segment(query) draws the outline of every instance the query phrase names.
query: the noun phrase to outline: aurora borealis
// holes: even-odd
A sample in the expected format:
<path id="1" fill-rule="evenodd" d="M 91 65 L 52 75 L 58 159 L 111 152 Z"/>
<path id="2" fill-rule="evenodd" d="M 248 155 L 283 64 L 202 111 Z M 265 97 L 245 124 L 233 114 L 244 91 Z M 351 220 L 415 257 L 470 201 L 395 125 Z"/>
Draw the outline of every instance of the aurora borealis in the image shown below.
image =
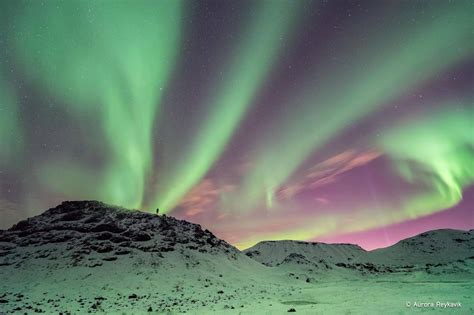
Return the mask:
<path id="1" fill-rule="evenodd" d="M 1 229 L 64 200 L 93 199 L 145 211 L 159 211 L 203 225 L 228 242 L 243 248 L 265 239 L 289 239 L 355 242 L 366 248 L 391 245 L 402 238 L 433 228 L 474 228 L 474 188 L 473 29 L 471 1 L 180 1 L 84 1 L 3 1 L 0 5 L 0 210 Z"/>

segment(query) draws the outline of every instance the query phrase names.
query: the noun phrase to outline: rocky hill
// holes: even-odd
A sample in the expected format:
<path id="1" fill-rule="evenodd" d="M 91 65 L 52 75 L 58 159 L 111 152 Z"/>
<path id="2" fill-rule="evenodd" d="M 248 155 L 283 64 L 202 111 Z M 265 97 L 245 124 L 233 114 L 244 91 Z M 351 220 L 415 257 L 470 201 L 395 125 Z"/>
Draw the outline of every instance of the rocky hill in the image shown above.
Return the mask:
<path id="1" fill-rule="evenodd" d="M 162 257 L 165 252 L 190 250 L 205 253 L 224 253 L 230 257 L 235 257 L 240 253 L 236 248 L 217 238 L 209 230 L 203 230 L 199 225 L 176 219 L 172 217 L 154 215 L 138 211 L 132 211 L 107 205 L 96 201 L 73 201 L 63 203 L 56 207 L 48 210 L 41 215 L 21 221 L 6 231 L 0 231 L 0 265 L 9 265 L 20 266 L 35 258 L 45 258 L 51 259 L 65 258 L 70 259 L 72 265 L 96 266 L 110 261 L 114 261 L 125 255 L 141 252 L 156 253 L 156 257 Z M 18 247 L 30 250 L 20 255 L 14 250 Z M 43 248 L 51 244 L 64 245 L 59 248 Z"/>
<path id="2" fill-rule="evenodd" d="M 61 312 L 82 313 L 97 311 L 117 312 L 132 307 L 135 313 L 157 310 L 161 312 L 174 311 L 178 312 L 202 308 L 209 310 L 216 305 L 220 307 L 235 307 L 229 301 L 235 299 L 237 289 L 229 289 L 227 282 L 240 279 L 249 285 L 260 280 L 254 279 L 256 273 L 266 277 L 265 267 L 247 257 L 238 250 L 199 225 L 169 217 L 129 210 L 94 201 L 68 201 L 39 215 L 20 222 L 8 230 L 0 230 L 0 311 L 57 313 Z M 239 295 L 244 299 L 249 292 L 243 292 Z"/>

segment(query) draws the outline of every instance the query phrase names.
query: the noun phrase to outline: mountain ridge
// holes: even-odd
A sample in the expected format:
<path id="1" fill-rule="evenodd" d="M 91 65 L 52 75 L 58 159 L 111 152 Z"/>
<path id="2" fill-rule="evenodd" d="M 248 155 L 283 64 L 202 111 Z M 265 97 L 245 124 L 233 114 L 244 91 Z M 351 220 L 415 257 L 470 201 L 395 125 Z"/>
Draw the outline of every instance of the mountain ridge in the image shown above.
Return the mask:
<path id="1" fill-rule="evenodd" d="M 420 263 L 444 263 L 470 257 L 474 251 L 474 230 L 460 230 L 447 228 L 427 231 L 399 241 L 393 245 L 368 251 L 356 244 L 344 243 L 329 243 L 286 240 L 274 241 L 262 241 L 242 251 L 248 256 L 268 266 L 275 266 L 282 262 L 291 254 L 303 255 L 307 259 L 311 261 L 326 261 L 334 264 L 355 262 L 363 263 L 393 264 L 394 262 L 415 264 Z M 466 247 L 451 251 L 447 250 L 466 242 Z M 432 244 L 424 244 L 424 240 L 431 240 Z M 422 255 L 414 256 L 416 251 L 421 251 Z M 430 249 L 423 248 L 424 245 Z"/>
<path id="2" fill-rule="evenodd" d="M 173 251 L 178 247 L 211 252 L 222 251 L 234 255 L 239 252 L 235 247 L 218 238 L 207 229 L 203 230 L 200 225 L 181 220 L 168 216 L 160 216 L 139 211 L 133 211 L 92 200 L 83 201 L 65 201 L 56 207 L 48 209 L 44 213 L 19 222 L 7 230 L 3 230 L 0 234 L 0 242 L 16 244 L 20 247 L 67 243 L 69 249 L 73 251 L 72 255 L 80 260 L 94 251 L 101 254 L 112 253 L 114 258 L 128 253 L 130 249 L 160 253 Z M 0 256 L 4 257 L 8 255 L 5 243 Z M 4 258 L 3 265 L 7 264 Z M 74 248 L 70 248 L 73 244 Z"/>

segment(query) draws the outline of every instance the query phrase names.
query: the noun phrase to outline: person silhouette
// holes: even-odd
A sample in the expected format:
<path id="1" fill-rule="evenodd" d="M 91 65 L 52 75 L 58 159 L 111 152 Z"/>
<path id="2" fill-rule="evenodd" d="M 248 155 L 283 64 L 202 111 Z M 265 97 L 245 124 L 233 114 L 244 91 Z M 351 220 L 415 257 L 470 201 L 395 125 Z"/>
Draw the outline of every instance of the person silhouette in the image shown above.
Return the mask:
<path id="1" fill-rule="evenodd" d="M 156 214 L 159 214 L 159 208 L 156 209 Z"/>

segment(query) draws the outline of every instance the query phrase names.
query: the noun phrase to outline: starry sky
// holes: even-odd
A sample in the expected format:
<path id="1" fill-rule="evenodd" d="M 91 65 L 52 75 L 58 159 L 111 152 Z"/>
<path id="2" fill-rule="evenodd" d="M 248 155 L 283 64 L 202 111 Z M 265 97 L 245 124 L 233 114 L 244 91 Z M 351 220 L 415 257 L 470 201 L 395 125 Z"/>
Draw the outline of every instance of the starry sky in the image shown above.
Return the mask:
<path id="1" fill-rule="evenodd" d="M 467 0 L 372 1 L 175 1 L 22 1 L 7 0 L 0 3 L 0 228 L 7 228 L 17 221 L 36 214 L 65 200 L 95 199 L 133 209 L 164 213 L 200 224 L 242 249 L 264 239 L 288 239 L 356 243 L 367 249 L 388 246 L 406 237 L 435 228 L 474 229 L 474 85 L 473 3 Z"/>

